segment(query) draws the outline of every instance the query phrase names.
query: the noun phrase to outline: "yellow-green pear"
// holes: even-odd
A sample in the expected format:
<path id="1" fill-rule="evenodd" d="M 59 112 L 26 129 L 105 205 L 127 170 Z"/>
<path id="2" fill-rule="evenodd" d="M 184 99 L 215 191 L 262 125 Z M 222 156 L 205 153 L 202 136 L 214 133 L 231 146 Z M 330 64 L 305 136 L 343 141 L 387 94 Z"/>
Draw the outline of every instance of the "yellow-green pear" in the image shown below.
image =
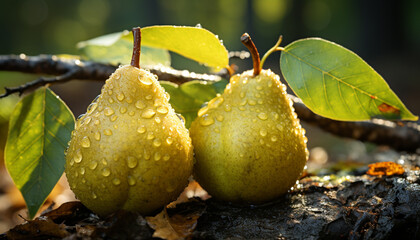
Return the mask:
<path id="1" fill-rule="evenodd" d="M 89 107 L 86 114 L 77 121 L 66 155 L 66 173 L 69 184 L 78 199 L 86 206 L 99 215 L 104 216 L 121 209 L 148 214 L 164 206 L 177 198 L 187 184 L 193 165 L 193 150 L 190 137 L 183 123 L 178 117 L 169 103 L 169 96 L 159 84 L 156 76 L 148 71 L 138 68 L 139 46 L 134 45 L 138 52 L 133 54 L 133 59 L 138 58 L 136 63 L 118 68 L 105 83 L 99 96 Z M 133 34 L 138 33 L 136 40 L 139 36 L 139 29 L 133 29 Z"/>
<path id="2" fill-rule="evenodd" d="M 269 70 L 261 70 L 258 54 L 254 46 L 252 53 L 254 61 L 254 69 L 232 77 L 223 94 L 209 101 L 208 105 L 199 110 L 198 116 L 191 125 L 190 134 L 194 147 L 196 162 L 194 169 L 194 177 L 210 195 L 217 199 L 230 202 L 254 204 L 263 203 L 274 199 L 285 193 L 294 185 L 301 174 L 307 161 L 308 153 L 306 146 L 305 130 L 302 128 L 292 105 L 292 101 L 287 97 L 285 85 L 280 82 L 279 76 Z M 250 41 L 249 35 L 244 36 L 245 40 Z"/>

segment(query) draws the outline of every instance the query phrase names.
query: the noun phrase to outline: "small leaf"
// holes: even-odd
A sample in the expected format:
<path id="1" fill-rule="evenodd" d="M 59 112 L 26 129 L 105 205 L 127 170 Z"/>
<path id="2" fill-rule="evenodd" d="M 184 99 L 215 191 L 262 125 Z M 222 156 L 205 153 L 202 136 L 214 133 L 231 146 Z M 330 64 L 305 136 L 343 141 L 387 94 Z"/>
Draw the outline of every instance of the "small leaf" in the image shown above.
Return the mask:
<path id="1" fill-rule="evenodd" d="M 197 116 L 198 111 L 204 103 L 210 100 L 215 97 L 217 93 L 221 93 L 227 84 L 227 80 L 223 80 L 216 82 L 210 83 L 202 81 L 191 81 L 183 84 L 179 86 L 173 83 L 164 81 L 160 81 L 161 86 L 170 94 L 170 103 L 177 113 L 181 114 L 185 119 L 185 124 L 188 129 L 192 122 Z"/>
<path id="2" fill-rule="evenodd" d="M 142 39 L 142 45 L 147 46 L 166 49 L 174 52 L 208 66 L 218 68 L 225 68 L 229 63 L 228 52 L 216 35 L 205 29 L 197 27 L 179 26 L 151 26 L 149 27 L 145 27 L 141 29 Z M 132 35 L 125 35 L 124 38 L 132 41 Z"/>
<path id="3" fill-rule="evenodd" d="M 30 218 L 33 218 L 39 208 L 43 203 L 61 176 L 64 170 L 65 160 L 64 152 L 70 139 L 71 132 L 74 128 L 74 119 L 73 115 L 66 105 L 48 88 L 41 88 L 31 94 L 26 96 L 17 104 L 10 118 L 9 132 L 5 150 L 5 164 L 15 184 L 22 194 L 26 202 L 28 209 Z"/>
<path id="4" fill-rule="evenodd" d="M 78 43 L 78 47 L 84 57 L 89 60 L 116 65 L 121 64 L 129 64 L 131 60 L 133 43 L 131 32 L 127 31 L 116 33 L 106 35 L 89 40 Z M 159 49 L 142 45 L 141 50 L 141 66 L 150 66 L 157 65 L 170 66 L 171 62 L 169 52 L 163 49 Z M 131 36 L 131 38 L 125 36 Z"/>
<path id="5" fill-rule="evenodd" d="M 404 105 L 391 89 L 382 77 L 364 61 L 354 53 L 347 49 L 334 43 L 322 39 L 314 38 L 310 38 L 296 41 L 285 47 L 281 55 L 280 66 L 284 77 L 296 95 L 302 99 L 306 106 L 319 115 L 333 119 L 348 121 L 357 121 L 368 120 L 372 118 L 397 119 L 408 120 L 416 120 L 419 118 L 413 115 Z"/>

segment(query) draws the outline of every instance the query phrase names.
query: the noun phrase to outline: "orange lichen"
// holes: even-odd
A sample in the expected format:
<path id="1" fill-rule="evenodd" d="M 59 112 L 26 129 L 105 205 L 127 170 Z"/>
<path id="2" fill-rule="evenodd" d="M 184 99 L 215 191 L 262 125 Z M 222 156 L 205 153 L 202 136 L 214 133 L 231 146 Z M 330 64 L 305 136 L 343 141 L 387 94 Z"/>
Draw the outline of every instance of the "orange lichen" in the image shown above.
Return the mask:
<path id="1" fill-rule="evenodd" d="M 367 172 L 368 175 L 375 176 L 380 176 L 384 175 L 388 176 L 395 175 L 400 175 L 404 173 L 404 168 L 399 164 L 392 162 L 380 162 L 372 164 L 369 165 L 369 169 Z"/>

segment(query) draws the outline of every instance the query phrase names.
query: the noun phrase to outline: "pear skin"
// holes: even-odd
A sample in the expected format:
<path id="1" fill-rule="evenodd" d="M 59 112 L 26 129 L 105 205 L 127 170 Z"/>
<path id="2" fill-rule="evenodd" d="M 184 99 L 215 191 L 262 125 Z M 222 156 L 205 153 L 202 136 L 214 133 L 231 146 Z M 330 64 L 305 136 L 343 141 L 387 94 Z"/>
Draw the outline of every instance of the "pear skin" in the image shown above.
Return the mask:
<path id="1" fill-rule="evenodd" d="M 198 116 L 191 125 L 190 134 L 194 147 L 196 162 L 194 169 L 194 177 L 210 195 L 219 200 L 238 203 L 257 204 L 266 202 L 275 199 L 284 194 L 294 185 L 301 174 L 307 161 L 308 153 L 306 146 L 305 130 L 301 126 L 291 102 L 286 93 L 286 86 L 281 83 L 279 77 L 270 70 L 262 70 L 256 77 L 252 70 L 232 77 L 223 94 L 211 100 L 208 105 L 198 111 Z"/>
<path id="2" fill-rule="evenodd" d="M 98 98 L 89 106 L 86 114 L 77 121 L 66 155 L 66 172 L 69 184 L 78 199 L 90 209 L 101 216 L 105 216 L 120 209 L 139 212 L 143 214 L 148 214 L 164 206 L 177 197 L 185 187 L 192 172 L 193 162 L 193 149 L 188 132 L 183 123 L 178 117 L 169 103 L 169 96 L 159 84 L 155 75 L 145 70 L 130 66 L 122 66 L 116 70 L 106 82 Z"/>

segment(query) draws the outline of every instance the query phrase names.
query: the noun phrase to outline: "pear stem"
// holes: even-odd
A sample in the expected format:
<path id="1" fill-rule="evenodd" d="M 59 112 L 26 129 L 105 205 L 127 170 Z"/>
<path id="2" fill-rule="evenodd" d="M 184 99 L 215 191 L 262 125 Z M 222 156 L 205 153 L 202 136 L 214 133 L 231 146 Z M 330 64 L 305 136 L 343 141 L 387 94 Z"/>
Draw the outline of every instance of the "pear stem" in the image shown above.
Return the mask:
<path id="1" fill-rule="evenodd" d="M 261 71 L 261 67 L 259 54 L 256 47 L 248 33 L 244 33 L 241 37 L 241 41 L 247 48 L 250 52 L 252 56 L 253 62 L 254 73 L 252 74 L 255 76 L 259 75 Z"/>
<path id="2" fill-rule="evenodd" d="M 133 35 L 133 41 L 134 39 L 133 46 L 133 50 L 131 62 L 131 66 L 135 67 L 140 68 L 140 62 L 141 44 L 141 31 L 140 27 L 137 27 L 132 29 Z"/>
<path id="3" fill-rule="evenodd" d="M 283 47 L 279 47 L 280 43 L 281 44 L 283 37 L 281 34 L 276 44 L 270 49 L 265 53 L 261 61 L 261 67 L 262 69 L 263 65 L 270 54 L 271 55 L 273 52 L 278 51 L 283 51 L 284 49 Z"/>

